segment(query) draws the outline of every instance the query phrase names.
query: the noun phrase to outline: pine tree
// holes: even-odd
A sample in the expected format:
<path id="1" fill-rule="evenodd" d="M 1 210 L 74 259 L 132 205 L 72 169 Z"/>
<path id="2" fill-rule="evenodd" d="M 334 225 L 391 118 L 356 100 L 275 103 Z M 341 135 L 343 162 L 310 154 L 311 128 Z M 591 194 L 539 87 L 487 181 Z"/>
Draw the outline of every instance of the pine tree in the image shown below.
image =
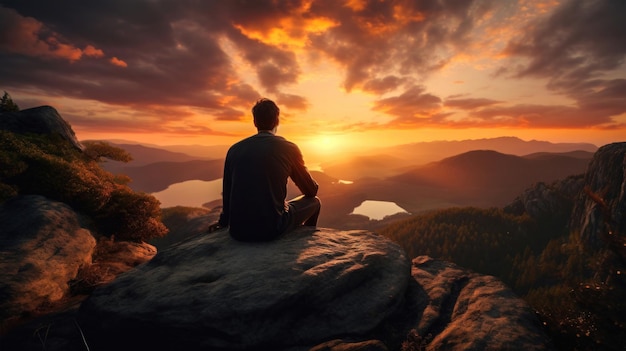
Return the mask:
<path id="1" fill-rule="evenodd" d="M 0 100 L 0 112 L 15 112 L 19 111 L 19 106 L 15 103 L 13 101 L 9 94 L 5 91 L 4 90 L 4 94 Z"/>

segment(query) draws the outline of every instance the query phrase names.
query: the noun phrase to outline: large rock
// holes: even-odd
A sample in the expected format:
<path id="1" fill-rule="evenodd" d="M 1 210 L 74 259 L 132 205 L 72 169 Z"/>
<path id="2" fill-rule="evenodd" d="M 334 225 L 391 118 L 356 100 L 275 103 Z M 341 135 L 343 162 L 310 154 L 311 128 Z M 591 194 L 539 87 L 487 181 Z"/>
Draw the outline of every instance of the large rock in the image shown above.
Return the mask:
<path id="1" fill-rule="evenodd" d="M 97 286 L 109 283 L 118 275 L 140 264 L 150 260 L 156 253 L 156 248 L 146 243 L 118 242 L 103 238 L 97 243 L 90 230 L 83 225 L 81 217 L 66 204 L 35 195 L 26 195 L 13 198 L 0 205 L 0 321 L 0 332 L 9 325 L 25 321 L 33 314 L 46 313 L 64 307 L 67 301 L 75 299 L 75 295 L 88 294 Z"/>
<path id="2" fill-rule="evenodd" d="M 67 140 L 78 149 L 82 150 L 83 147 L 76 137 L 74 132 L 71 127 L 59 114 L 56 109 L 50 106 L 41 106 L 14 112 L 4 112 L 0 113 L 0 130 L 6 130 L 20 134 L 30 133 L 41 134 L 57 134 Z"/>
<path id="3" fill-rule="evenodd" d="M 495 277 L 477 274 L 448 262 L 433 259 L 427 256 L 420 256 L 413 259 L 412 276 L 418 284 L 414 291 L 413 303 L 406 309 L 416 311 L 415 321 L 407 341 L 416 350 L 456 350 L 461 351 L 482 350 L 552 350 L 551 342 L 542 330 L 537 319 L 528 304 L 515 295 L 510 289 Z"/>
<path id="4" fill-rule="evenodd" d="M 88 339 L 109 349 L 204 349 L 280 349 L 298 346 L 311 346 L 343 336 L 366 335 L 393 313 L 403 301 L 410 277 L 410 263 L 399 246 L 382 237 L 367 231 L 341 231 L 303 227 L 280 240 L 266 243 L 244 243 L 235 241 L 223 230 L 191 240 L 158 253 L 151 261 L 120 276 L 110 284 L 98 289 L 80 306 L 79 319 Z"/>
<path id="5" fill-rule="evenodd" d="M 531 217 L 536 219 L 545 220 L 548 218 L 563 220 L 563 225 L 567 225 L 571 218 L 571 214 L 575 201 L 583 189 L 584 181 L 584 174 L 573 176 L 548 184 L 541 182 L 536 183 L 516 197 L 513 202 L 504 208 L 504 211 L 518 215 L 527 214 Z"/>
<path id="6" fill-rule="evenodd" d="M 50 304 L 60 300 L 68 294 L 70 280 L 75 278 L 80 267 L 91 262 L 92 255 L 96 242 L 90 232 L 81 226 L 78 215 L 68 206 L 62 203 L 52 201 L 40 196 L 30 195 L 13 198 L 0 205 L 0 318 L 3 322 L 20 317 L 23 313 L 35 311 L 42 306 Z"/>
<path id="7" fill-rule="evenodd" d="M 613 248 L 621 258 L 626 260 L 626 142 L 605 145 L 596 152 L 590 164 L 584 180 L 585 190 L 580 195 L 575 207 L 572 219 L 572 229 L 579 233 L 584 244 L 593 249 L 604 248 L 607 244 Z"/>

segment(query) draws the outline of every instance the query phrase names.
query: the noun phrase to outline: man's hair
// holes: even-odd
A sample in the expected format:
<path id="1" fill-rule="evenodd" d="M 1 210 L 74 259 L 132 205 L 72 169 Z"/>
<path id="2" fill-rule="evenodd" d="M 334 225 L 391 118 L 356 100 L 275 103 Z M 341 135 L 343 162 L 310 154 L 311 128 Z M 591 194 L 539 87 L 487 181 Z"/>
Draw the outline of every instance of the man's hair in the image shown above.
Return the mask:
<path id="1" fill-rule="evenodd" d="M 252 109 L 253 119 L 254 117 L 254 123 L 258 130 L 271 130 L 279 124 L 279 118 L 280 110 L 276 104 L 271 100 L 264 98 L 258 100 Z"/>

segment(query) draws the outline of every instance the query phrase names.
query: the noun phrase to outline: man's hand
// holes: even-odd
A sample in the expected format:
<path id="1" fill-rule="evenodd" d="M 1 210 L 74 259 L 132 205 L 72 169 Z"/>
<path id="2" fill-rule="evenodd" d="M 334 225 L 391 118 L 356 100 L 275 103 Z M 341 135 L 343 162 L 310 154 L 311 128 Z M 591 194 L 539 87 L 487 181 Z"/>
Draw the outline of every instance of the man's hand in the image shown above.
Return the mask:
<path id="1" fill-rule="evenodd" d="M 219 222 L 217 222 L 210 225 L 207 230 L 207 233 L 211 233 L 218 230 L 222 228 L 219 224 Z"/>

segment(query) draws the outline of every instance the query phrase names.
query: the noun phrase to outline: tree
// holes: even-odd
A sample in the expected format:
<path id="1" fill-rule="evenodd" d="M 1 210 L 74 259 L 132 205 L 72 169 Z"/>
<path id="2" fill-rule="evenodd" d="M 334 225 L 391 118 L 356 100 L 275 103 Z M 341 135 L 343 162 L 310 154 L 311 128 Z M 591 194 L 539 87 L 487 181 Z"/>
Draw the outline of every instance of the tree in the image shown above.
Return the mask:
<path id="1" fill-rule="evenodd" d="M 4 94 L 0 100 L 0 112 L 16 112 L 20 110 L 18 105 L 15 103 L 13 101 L 9 94 L 5 91 L 4 90 Z"/>
<path id="2" fill-rule="evenodd" d="M 112 160 L 126 163 L 132 160 L 132 156 L 124 149 L 113 146 L 106 142 L 102 141 L 83 141 L 82 143 L 85 148 L 84 153 L 93 159 L 98 162 L 102 162 L 104 157 L 105 158 Z"/>

